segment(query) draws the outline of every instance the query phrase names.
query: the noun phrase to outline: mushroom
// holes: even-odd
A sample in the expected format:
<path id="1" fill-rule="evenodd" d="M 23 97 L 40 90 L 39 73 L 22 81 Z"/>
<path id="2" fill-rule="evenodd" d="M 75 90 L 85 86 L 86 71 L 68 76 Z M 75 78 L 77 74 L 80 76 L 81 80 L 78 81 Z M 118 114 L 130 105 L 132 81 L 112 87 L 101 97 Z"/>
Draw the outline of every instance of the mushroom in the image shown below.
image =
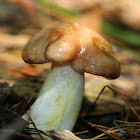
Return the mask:
<path id="1" fill-rule="evenodd" d="M 108 43 L 100 35 L 88 28 L 81 25 L 77 23 L 60 23 L 54 25 L 47 29 L 44 29 L 32 38 L 25 46 L 22 53 L 22 57 L 25 62 L 31 64 L 41 64 L 49 62 L 52 62 L 52 66 L 42 87 L 38 97 L 32 106 L 31 109 L 30 115 L 37 128 L 43 131 L 50 130 L 59 130 L 63 129 L 72 130 L 74 126 L 78 116 L 81 106 L 83 98 L 84 90 L 84 72 L 96 75 L 103 76 L 110 79 L 114 79 L 120 76 L 120 66 L 118 62 L 114 52 Z"/>

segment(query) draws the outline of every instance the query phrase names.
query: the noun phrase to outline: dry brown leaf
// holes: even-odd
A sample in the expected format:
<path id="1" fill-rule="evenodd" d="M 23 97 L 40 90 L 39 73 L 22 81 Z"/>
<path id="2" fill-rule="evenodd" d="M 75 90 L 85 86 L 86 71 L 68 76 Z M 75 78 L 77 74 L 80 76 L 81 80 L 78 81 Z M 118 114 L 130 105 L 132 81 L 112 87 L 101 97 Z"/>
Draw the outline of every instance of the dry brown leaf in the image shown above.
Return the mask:
<path id="1" fill-rule="evenodd" d="M 67 130 L 59 130 L 57 131 L 49 131 L 45 132 L 47 135 L 48 136 L 55 140 L 57 139 L 58 140 L 81 140 L 81 139 L 74 135 L 71 131 Z"/>
<path id="2" fill-rule="evenodd" d="M 0 49 L 5 48 L 3 49 L 10 48 L 22 48 L 26 43 L 29 39 L 30 37 L 26 35 L 18 35 L 20 34 L 16 35 L 12 35 L 3 33 L 0 33 L 0 47 L 3 47 L 1 48 Z"/>

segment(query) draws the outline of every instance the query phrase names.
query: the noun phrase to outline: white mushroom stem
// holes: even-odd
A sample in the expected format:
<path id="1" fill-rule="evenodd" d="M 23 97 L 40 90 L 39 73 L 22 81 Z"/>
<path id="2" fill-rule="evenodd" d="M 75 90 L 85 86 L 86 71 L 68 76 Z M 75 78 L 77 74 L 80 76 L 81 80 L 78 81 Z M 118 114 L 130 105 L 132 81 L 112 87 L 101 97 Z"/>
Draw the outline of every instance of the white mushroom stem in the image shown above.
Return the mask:
<path id="1" fill-rule="evenodd" d="M 72 68 L 69 64 L 63 65 L 53 64 L 52 68 L 47 76 L 47 78 L 44 83 L 39 95 L 39 96 L 31 108 L 31 117 L 37 128 L 43 131 L 50 130 L 58 130 L 63 129 L 72 130 L 74 126 L 78 116 L 81 107 L 84 91 L 84 74 L 79 73 Z"/>

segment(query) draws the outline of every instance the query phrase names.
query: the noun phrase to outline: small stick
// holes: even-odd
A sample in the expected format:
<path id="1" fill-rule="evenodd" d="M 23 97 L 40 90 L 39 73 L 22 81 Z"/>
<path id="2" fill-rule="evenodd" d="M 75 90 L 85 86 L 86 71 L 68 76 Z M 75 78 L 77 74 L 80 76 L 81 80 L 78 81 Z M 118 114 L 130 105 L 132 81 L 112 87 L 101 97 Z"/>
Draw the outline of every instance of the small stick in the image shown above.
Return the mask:
<path id="1" fill-rule="evenodd" d="M 30 112 L 28 114 L 29 119 L 33 125 L 36 131 L 42 140 L 44 140 L 43 137 L 41 135 L 38 131 L 37 127 L 36 126 L 31 117 L 31 119 Z M 31 108 L 31 107 L 30 107 Z M 31 110 L 31 109 L 30 110 Z"/>
<path id="2" fill-rule="evenodd" d="M 96 128 L 100 131 L 106 134 L 107 135 L 108 135 L 113 138 L 117 140 L 121 140 L 121 139 L 110 133 L 104 130 L 97 125 L 95 124 L 89 123 L 91 122 L 86 121 L 90 126 Z"/>
<path id="3" fill-rule="evenodd" d="M 132 106 L 126 99 L 123 99 L 127 104 L 131 110 L 138 119 L 139 120 L 140 120 L 140 116 L 139 115 Z"/>
<path id="4" fill-rule="evenodd" d="M 105 89 L 105 88 L 109 88 L 112 92 L 113 91 L 114 94 L 117 95 L 117 92 L 109 86 L 107 85 L 105 85 L 100 92 L 94 102 L 91 106 L 87 112 L 87 116 L 89 116 L 89 114 L 91 111 L 95 106 L 99 98 Z"/>
<path id="5" fill-rule="evenodd" d="M 95 101 L 94 100 L 93 106 L 95 106 L 99 98 L 105 89 L 105 88 L 109 88 L 112 92 L 113 91 L 114 94 L 117 95 L 117 92 L 109 86 L 107 85 L 105 85 L 100 92 L 98 96 Z"/>
<path id="6" fill-rule="evenodd" d="M 22 115 L 25 111 L 27 107 L 28 107 L 36 93 L 38 92 L 36 90 L 29 99 L 27 103 L 24 107 L 22 111 L 21 110 L 20 115 Z"/>
<path id="7" fill-rule="evenodd" d="M 76 135 L 87 133 L 90 131 L 88 130 L 84 130 L 86 131 L 78 132 L 73 133 Z"/>

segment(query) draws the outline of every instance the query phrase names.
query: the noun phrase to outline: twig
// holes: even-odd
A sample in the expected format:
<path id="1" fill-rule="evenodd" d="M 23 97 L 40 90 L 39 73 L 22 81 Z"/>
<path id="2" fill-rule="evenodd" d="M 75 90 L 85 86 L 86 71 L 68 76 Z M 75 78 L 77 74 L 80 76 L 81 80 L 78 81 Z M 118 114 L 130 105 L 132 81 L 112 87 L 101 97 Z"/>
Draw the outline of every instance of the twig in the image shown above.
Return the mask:
<path id="1" fill-rule="evenodd" d="M 140 125 L 140 122 L 131 122 L 119 120 L 114 120 L 114 123 L 118 122 L 116 123 L 118 123 L 131 124 Z"/>
<path id="2" fill-rule="evenodd" d="M 99 135 L 94 137 L 94 138 L 89 139 L 91 140 L 96 140 L 101 137 L 106 135 L 107 134 L 103 133 Z"/>
<path id="3" fill-rule="evenodd" d="M 102 129 L 99 125 L 93 124 L 87 121 L 88 124 L 92 127 L 96 128 L 100 131 L 106 134 L 107 135 L 108 135 L 113 138 L 117 140 L 121 140 L 121 139 L 112 134 L 111 133 L 113 132 L 109 132 L 107 131 Z"/>
<path id="4" fill-rule="evenodd" d="M 37 92 L 36 90 L 29 99 L 27 103 L 24 107 L 22 111 L 21 110 L 20 115 L 22 115 L 30 104 L 33 98 Z"/>
<path id="5" fill-rule="evenodd" d="M 36 130 L 38 130 L 30 115 L 30 113 L 28 113 L 29 120 L 31 121 L 36 131 L 42 140 L 43 140 L 43 138 L 39 132 Z"/>
<path id="6" fill-rule="evenodd" d="M 73 133 L 76 135 L 88 133 L 90 131 L 87 130 L 86 131 L 78 132 Z"/>
<path id="7" fill-rule="evenodd" d="M 140 116 L 139 115 L 132 106 L 126 99 L 123 99 L 127 104 L 131 110 L 138 119 L 140 122 Z"/>
<path id="8" fill-rule="evenodd" d="M 117 92 L 109 86 L 107 85 L 103 87 L 96 99 L 93 104 L 93 106 L 95 106 L 99 98 L 105 89 L 105 88 L 109 88 L 112 92 L 113 91 L 114 94 L 117 95 Z"/>
<path id="9" fill-rule="evenodd" d="M 112 92 L 113 91 L 114 94 L 117 95 L 117 92 L 109 86 L 107 85 L 105 85 L 100 92 L 94 102 L 91 106 L 87 112 L 87 116 L 89 116 L 89 114 L 95 106 L 98 100 L 105 89 L 105 88 L 109 88 Z"/>

